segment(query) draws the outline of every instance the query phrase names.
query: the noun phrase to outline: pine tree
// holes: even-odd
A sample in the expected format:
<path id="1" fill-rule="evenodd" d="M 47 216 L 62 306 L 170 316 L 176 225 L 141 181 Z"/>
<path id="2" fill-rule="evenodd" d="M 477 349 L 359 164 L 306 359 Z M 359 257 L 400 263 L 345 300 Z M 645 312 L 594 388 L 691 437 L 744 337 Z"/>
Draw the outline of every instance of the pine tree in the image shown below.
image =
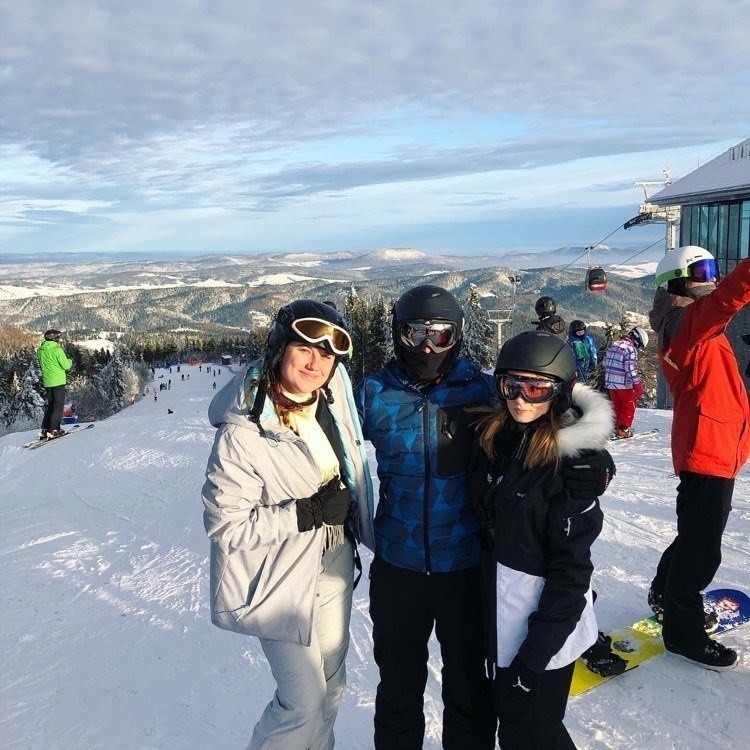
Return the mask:
<path id="1" fill-rule="evenodd" d="M 43 418 L 45 407 L 45 401 L 39 392 L 41 385 L 41 374 L 36 357 L 27 354 L 19 359 L 19 364 L 25 364 L 25 368 L 19 378 L 18 371 L 14 376 L 11 388 L 11 397 L 6 403 L 6 412 L 4 416 L 6 426 L 11 431 L 17 431 L 35 428 L 40 426 Z"/>
<path id="2" fill-rule="evenodd" d="M 393 356 L 392 335 L 388 309 L 382 296 L 378 295 L 377 299 L 370 309 L 367 334 L 368 343 L 365 358 L 364 374 L 371 374 L 381 369 Z"/>
<path id="3" fill-rule="evenodd" d="M 368 312 L 366 303 L 359 297 L 353 285 L 346 299 L 343 315 L 353 343 L 353 351 L 350 360 L 344 359 L 346 365 L 354 384 L 358 383 L 365 374 L 365 359 L 368 343 L 368 329 L 367 322 Z"/>
<path id="4" fill-rule="evenodd" d="M 487 312 L 482 308 L 478 287 L 472 283 L 469 287 L 469 293 L 464 336 L 460 356 L 477 363 L 485 370 L 493 364 L 490 344 L 492 337 L 492 329 L 489 324 Z"/>

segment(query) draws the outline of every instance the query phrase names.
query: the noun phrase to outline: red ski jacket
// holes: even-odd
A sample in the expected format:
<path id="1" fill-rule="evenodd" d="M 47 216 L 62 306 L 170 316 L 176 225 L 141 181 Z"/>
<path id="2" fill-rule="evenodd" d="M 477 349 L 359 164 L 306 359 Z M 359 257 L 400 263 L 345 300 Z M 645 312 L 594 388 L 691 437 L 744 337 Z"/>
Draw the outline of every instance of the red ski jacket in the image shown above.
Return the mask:
<path id="1" fill-rule="evenodd" d="M 724 332 L 730 319 L 750 301 L 750 259 L 745 259 L 709 294 L 696 300 L 670 294 L 661 288 L 657 290 L 649 316 L 652 327 L 659 335 L 659 360 L 673 398 L 672 453 L 675 472 L 689 471 L 706 475 L 728 478 L 736 477 L 750 454 L 750 406 L 747 389 L 741 376 L 735 354 Z"/>

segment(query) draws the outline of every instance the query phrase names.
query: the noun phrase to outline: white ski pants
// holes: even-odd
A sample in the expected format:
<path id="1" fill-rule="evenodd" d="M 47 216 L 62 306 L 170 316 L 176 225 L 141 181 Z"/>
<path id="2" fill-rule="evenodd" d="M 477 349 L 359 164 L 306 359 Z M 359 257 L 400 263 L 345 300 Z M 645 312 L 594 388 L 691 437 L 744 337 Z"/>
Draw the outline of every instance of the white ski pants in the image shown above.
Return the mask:
<path id="1" fill-rule="evenodd" d="M 313 622 L 313 632 L 310 646 L 264 639 L 259 639 L 277 684 L 275 694 L 255 727 L 248 750 L 331 750 L 334 746 L 333 727 L 346 682 L 345 662 L 348 648 L 354 572 L 354 557 L 352 543 L 347 539 L 344 544 L 322 555 Z"/>

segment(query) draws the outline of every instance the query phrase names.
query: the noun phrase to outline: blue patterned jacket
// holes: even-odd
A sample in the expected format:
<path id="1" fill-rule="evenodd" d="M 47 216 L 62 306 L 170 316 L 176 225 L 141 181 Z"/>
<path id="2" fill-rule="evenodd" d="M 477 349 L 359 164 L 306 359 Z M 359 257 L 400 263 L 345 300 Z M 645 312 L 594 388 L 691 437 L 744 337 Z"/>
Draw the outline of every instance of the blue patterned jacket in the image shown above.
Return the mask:
<path id="1" fill-rule="evenodd" d="M 479 564 L 480 551 L 479 524 L 469 499 L 467 472 L 471 451 L 474 418 L 466 413 L 465 406 L 490 404 L 495 394 L 492 378 L 468 360 L 459 359 L 437 385 L 424 394 L 412 386 L 401 368 L 394 360 L 376 374 L 365 377 L 354 392 L 365 439 L 371 441 L 376 450 L 379 496 L 375 517 L 375 544 L 377 554 L 385 561 L 395 566 L 419 572 L 438 573 L 462 570 Z"/>

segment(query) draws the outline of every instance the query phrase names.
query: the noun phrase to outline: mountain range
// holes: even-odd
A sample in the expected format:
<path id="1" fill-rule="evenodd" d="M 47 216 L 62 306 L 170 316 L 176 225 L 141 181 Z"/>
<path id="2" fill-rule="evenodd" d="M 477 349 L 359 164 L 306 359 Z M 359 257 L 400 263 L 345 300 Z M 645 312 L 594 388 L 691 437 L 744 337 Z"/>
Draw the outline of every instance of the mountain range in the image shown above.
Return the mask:
<path id="1" fill-rule="evenodd" d="M 544 293 L 557 299 L 559 313 L 566 319 L 618 321 L 625 310 L 646 314 L 652 300 L 654 257 L 638 255 L 638 265 L 616 266 L 632 251 L 597 246 L 596 257 L 609 273 L 609 288 L 604 292 L 588 292 L 585 283 L 585 248 L 560 248 L 554 255 L 557 266 L 531 267 L 533 261 L 549 264 L 549 255 L 512 253 L 501 256 L 436 255 L 409 248 L 387 248 L 368 253 L 346 252 L 322 253 L 267 253 L 256 255 L 211 255 L 185 259 L 144 259 L 68 254 L 62 262 L 53 254 L 24 256 L 0 255 L 0 325 L 40 330 L 52 326 L 74 330 L 168 329 L 189 327 L 206 332 L 248 327 L 252 313 L 271 316 L 279 306 L 290 299 L 304 297 L 334 300 L 340 309 L 352 287 L 361 298 L 395 300 L 404 289 L 427 282 L 448 288 L 465 302 L 471 283 L 478 287 L 484 309 L 514 310 L 513 317 L 528 326 L 536 299 Z"/>

